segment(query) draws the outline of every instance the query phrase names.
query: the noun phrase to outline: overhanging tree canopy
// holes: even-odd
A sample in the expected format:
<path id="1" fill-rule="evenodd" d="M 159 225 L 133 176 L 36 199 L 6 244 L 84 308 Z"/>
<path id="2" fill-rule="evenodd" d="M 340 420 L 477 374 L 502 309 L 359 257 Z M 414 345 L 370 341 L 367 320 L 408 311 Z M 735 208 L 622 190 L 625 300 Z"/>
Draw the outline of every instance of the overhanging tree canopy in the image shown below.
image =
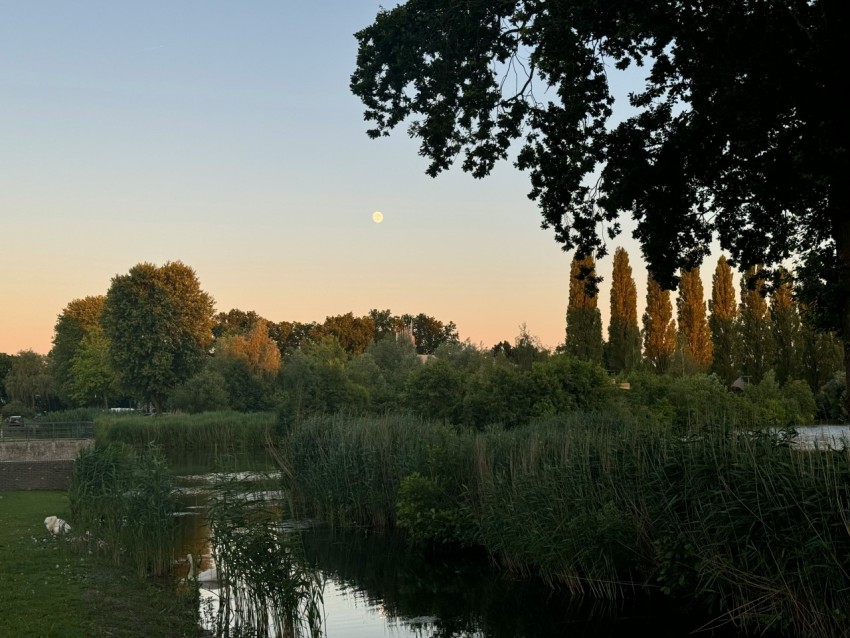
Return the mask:
<path id="1" fill-rule="evenodd" d="M 850 216 L 848 212 L 847 121 L 841 94 L 848 77 L 842 66 L 848 11 L 841 0 L 737 0 L 697 2 L 658 0 L 634 3 L 599 0 L 410 0 L 392 10 L 381 10 L 373 24 L 356 34 L 360 46 L 350 88 L 363 101 L 371 137 L 386 135 L 405 120 L 434 176 L 462 156 L 463 169 L 483 178 L 519 139 L 518 167 L 530 171 L 531 197 L 539 202 L 545 227 L 552 227 L 563 248 L 605 255 L 604 234 L 617 235 L 621 214 L 632 214 L 648 268 L 663 286 L 672 287 L 678 283 L 677 271 L 698 266 L 716 236 L 741 270 L 760 263 L 772 267 L 793 256 L 819 265 L 808 279 L 815 297 L 847 341 L 850 337 Z M 636 114 L 613 126 L 609 121 L 614 101 L 608 75 L 631 65 L 646 65 L 645 90 L 629 97 Z"/>

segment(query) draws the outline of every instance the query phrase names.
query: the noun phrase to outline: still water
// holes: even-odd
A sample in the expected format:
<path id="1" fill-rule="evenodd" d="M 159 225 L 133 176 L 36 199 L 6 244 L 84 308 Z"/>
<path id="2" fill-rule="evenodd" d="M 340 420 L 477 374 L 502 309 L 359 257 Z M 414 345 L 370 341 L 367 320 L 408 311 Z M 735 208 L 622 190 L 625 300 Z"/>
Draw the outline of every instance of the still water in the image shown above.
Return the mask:
<path id="1" fill-rule="evenodd" d="M 624 603 L 602 603 L 571 598 L 566 592 L 534 580 L 514 578 L 496 569 L 486 555 L 411 546 L 396 536 L 366 532 L 333 530 L 315 521 L 291 520 L 283 522 L 286 529 L 299 536 L 305 560 L 317 571 L 323 584 L 323 633 L 328 638 L 369 638 L 374 637 L 413 638 L 479 638 L 630 637 L 646 634 L 669 638 L 690 636 L 707 620 L 688 616 L 647 601 Z M 255 481 L 267 472 L 274 472 L 273 463 L 263 457 L 231 459 L 227 468 L 219 463 L 218 474 L 198 460 L 176 465 L 182 505 L 180 555 L 193 554 L 201 559 L 198 571 L 213 568 L 206 512 L 211 485 L 222 471 L 246 484 L 245 500 L 274 499 L 281 496 L 274 478 L 264 484 Z M 209 616 L 216 612 L 221 593 L 214 582 L 201 582 L 201 609 L 206 611 L 208 629 L 214 626 Z"/>

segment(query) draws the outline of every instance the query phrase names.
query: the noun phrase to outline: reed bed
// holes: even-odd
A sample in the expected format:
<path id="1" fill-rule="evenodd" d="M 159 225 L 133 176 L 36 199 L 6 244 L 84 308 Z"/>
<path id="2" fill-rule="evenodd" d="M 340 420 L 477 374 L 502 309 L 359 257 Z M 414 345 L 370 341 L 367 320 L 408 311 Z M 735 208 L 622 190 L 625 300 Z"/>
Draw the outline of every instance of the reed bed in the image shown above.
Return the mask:
<path id="1" fill-rule="evenodd" d="M 169 574 L 173 568 L 176 502 L 171 475 L 163 456 L 153 446 L 140 453 L 126 445 L 113 444 L 82 449 L 77 459 L 69 492 L 70 509 L 77 541 L 107 555 L 117 564 L 127 565 L 141 576 L 161 576 Z"/>
<path id="2" fill-rule="evenodd" d="M 430 449 L 439 445 L 448 434 L 433 424 L 409 415 L 389 415 L 382 417 L 354 417 L 339 414 L 331 416 L 312 416 L 291 425 L 279 448 L 285 464 L 285 474 L 295 478 L 289 485 L 300 504 L 331 523 L 385 527 L 393 523 L 400 484 L 404 477 L 416 471 L 425 471 Z"/>
<path id="3" fill-rule="evenodd" d="M 217 454 L 263 449 L 269 434 L 273 429 L 275 418 L 273 413 L 243 413 L 228 411 L 196 414 L 166 414 L 150 417 L 135 415 L 103 415 L 95 422 L 96 438 L 101 443 L 119 442 L 139 447 L 154 443 L 170 453 L 179 453 L 199 449 L 205 449 Z"/>
<path id="4" fill-rule="evenodd" d="M 475 433 L 458 431 L 401 414 L 377 418 L 315 417 L 294 425 L 279 448 L 300 497 L 325 519 L 341 523 L 399 525 L 415 538 L 485 546 L 507 569 L 537 574 L 581 594 L 614 599 L 637 591 L 663 593 L 686 601 L 719 619 L 752 629 L 822 637 L 845 635 L 846 598 L 850 590 L 850 457 L 847 450 L 794 450 L 780 436 L 732 431 L 703 423 L 688 432 L 628 428 L 607 414 L 572 414 L 522 428 Z"/>
<path id="5" fill-rule="evenodd" d="M 244 495 L 245 485 L 234 480 L 223 478 L 214 485 L 208 517 L 220 594 L 217 612 L 214 619 L 215 635 L 221 638 L 249 636 L 309 636 L 316 638 L 322 635 L 323 620 L 323 581 L 319 573 L 309 565 L 304 555 L 299 532 L 284 528 L 280 503 L 259 499 L 246 499 Z"/>

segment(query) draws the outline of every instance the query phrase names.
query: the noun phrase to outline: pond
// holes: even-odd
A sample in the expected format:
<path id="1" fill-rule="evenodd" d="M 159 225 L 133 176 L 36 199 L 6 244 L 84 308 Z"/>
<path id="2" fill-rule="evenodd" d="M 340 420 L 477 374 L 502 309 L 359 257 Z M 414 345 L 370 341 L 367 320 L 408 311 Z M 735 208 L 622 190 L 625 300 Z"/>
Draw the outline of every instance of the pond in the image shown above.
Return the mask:
<path id="1" fill-rule="evenodd" d="M 298 555 L 322 584 L 322 630 L 327 638 L 367 638 L 372 636 L 462 638 L 633 636 L 647 633 L 662 637 L 685 637 L 707 623 L 706 619 L 687 616 L 655 600 L 609 603 L 571 598 L 567 592 L 532 579 L 519 579 L 497 569 L 485 554 L 468 551 L 413 547 L 399 537 L 366 531 L 334 530 L 316 521 L 288 519 L 279 526 L 299 546 L 296 553 L 290 544 L 273 554 Z M 213 543 L 207 522 L 211 485 L 224 477 L 243 486 L 242 500 L 273 505 L 283 511 L 273 464 L 269 458 L 243 456 L 213 463 L 208 459 L 182 459 L 175 465 L 183 512 L 180 518 L 179 555 L 193 555 L 195 574 L 212 568 Z M 215 620 L 223 595 L 218 583 L 200 578 L 202 620 L 211 633 L 217 633 Z M 269 635 L 287 635 L 287 629 L 277 629 L 272 621 L 264 631 Z M 188 560 L 180 569 L 183 576 L 188 570 Z M 270 482 L 257 481 L 271 475 Z M 217 472 L 208 471 L 217 464 Z"/>
<path id="2" fill-rule="evenodd" d="M 846 425 L 813 425 L 811 426 L 796 426 L 794 429 L 796 433 L 794 440 L 794 445 L 801 449 L 843 449 L 850 440 L 850 426 Z"/>

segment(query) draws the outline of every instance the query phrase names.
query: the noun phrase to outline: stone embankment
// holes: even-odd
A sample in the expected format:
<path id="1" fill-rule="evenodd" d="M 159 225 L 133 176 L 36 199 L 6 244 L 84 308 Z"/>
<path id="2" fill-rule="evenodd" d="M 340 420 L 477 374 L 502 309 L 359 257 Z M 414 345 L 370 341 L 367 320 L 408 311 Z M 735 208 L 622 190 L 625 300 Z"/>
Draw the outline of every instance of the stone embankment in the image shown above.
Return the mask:
<path id="1" fill-rule="evenodd" d="M 73 472 L 74 460 L 81 449 L 94 443 L 93 439 L 77 440 L 57 440 L 0 441 L 0 491 L 42 489 L 68 489 Z"/>

